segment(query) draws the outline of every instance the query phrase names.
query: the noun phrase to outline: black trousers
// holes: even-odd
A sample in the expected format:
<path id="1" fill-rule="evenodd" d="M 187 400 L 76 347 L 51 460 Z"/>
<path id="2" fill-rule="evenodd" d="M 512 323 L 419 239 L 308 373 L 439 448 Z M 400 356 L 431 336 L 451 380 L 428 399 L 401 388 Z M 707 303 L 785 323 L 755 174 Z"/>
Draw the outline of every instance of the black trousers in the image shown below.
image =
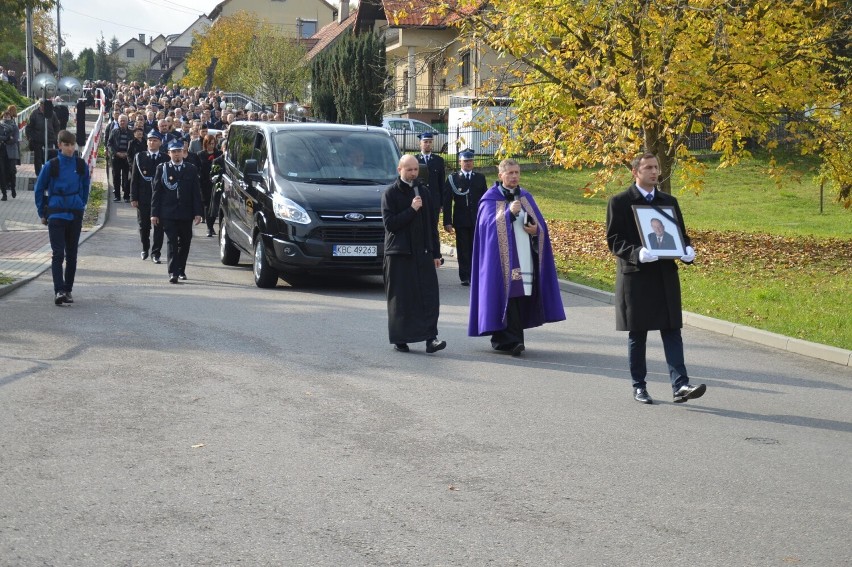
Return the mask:
<path id="1" fill-rule="evenodd" d="M 129 199 L 130 189 L 129 179 L 130 167 L 127 158 L 113 157 L 111 161 L 112 171 L 113 192 L 115 198 L 121 198 L 122 194 L 125 199 Z"/>
<path id="2" fill-rule="evenodd" d="M 471 278 L 471 269 L 473 246 L 473 237 L 474 229 L 471 227 L 460 227 L 455 229 L 456 250 L 459 269 L 459 277 L 461 282 L 469 282 Z"/>
<path id="3" fill-rule="evenodd" d="M 41 170 L 45 162 L 45 149 L 43 144 L 32 144 L 31 142 L 30 146 L 33 152 L 33 161 L 35 173 L 37 177 Z"/>
<path id="4" fill-rule="evenodd" d="M 152 227 L 150 216 L 150 209 L 139 207 L 137 210 L 137 217 L 142 247 L 143 251 L 148 252 L 150 248 L 152 256 L 160 256 L 163 242 L 164 233 L 163 226 L 160 224 L 153 226 L 153 249 L 151 246 L 150 238 Z"/>
<path id="5" fill-rule="evenodd" d="M 167 241 L 168 274 L 173 275 L 179 275 L 184 273 L 190 247 L 192 236 L 192 229 L 193 219 L 160 219 Z"/>
<path id="6" fill-rule="evenodd" d="M 499 350 L 510 350 L 519 343 L 524 343 L 524 331 L 522 313 L 530 299 L 529 295 L 521 297 L 516 297 L 508 299 L 507 312 L 507 328 L 493 333 L 491 340 L 492 348 Z"/>

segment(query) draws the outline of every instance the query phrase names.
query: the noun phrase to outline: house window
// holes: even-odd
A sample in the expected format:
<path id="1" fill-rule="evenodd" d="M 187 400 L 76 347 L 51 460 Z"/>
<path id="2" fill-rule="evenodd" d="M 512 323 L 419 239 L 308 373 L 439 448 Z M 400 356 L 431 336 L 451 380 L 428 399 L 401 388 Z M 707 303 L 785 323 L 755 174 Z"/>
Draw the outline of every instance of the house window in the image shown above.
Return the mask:
<path id="1" fill-rule="evenodd" d="M 127 48 L 129 49 L 126 49 L 126 58 L 130 59 L 135 58 L 135 49 L 131 48 Z"/>
<path id="2" fill-rule="evenodd" d="M 317 20 L 306 20 L 300 19 L 298 21 L 299 33 L 299 37 L 304 38 L 308 38 L 314 35 L 317 31 Z"/>
<path id="3" fill-rule="evenodd" d="M 471 82 L 471 55 L 470 50 L 461 55 L 461 73 L 461 86 L 470 86 Z"/>

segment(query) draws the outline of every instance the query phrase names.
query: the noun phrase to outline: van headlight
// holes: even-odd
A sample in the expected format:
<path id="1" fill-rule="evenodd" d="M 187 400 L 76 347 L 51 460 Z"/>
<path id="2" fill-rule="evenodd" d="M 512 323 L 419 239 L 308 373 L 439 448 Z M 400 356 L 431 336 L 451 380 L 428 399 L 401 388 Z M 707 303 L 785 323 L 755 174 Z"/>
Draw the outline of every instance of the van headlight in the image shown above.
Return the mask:
<path id="1" fill-rule="evenodd" d="M 311 220 L 305 209 L 293 201 L 277 193 L 273 193 L 272 203 L 275 216 L 280 219 L 300 224 L 310 224 Z"/>

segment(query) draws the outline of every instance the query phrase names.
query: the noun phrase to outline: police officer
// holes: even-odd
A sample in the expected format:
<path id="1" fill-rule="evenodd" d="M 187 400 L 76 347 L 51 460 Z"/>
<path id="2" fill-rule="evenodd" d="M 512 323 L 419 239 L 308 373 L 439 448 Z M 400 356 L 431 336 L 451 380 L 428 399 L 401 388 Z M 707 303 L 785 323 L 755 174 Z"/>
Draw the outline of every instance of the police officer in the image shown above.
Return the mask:
<path id="1" fill-rule="evenodd" d="M 451 234 L 455 233 L 456 251 L 459 267 L 459 275 L 462 286 L 470 286 L 471 262 L 473 247 L 473 237 L 477 214 L 479 201 L 488 188 L 486 179 L 484 175 L 473 171 L 473 162 L 474 154 L 473 150 L 467 149 L 459 153 L 461 170 L 447 176 L 444 191 L 443 203 L 444 225 L 445 231 Z"/>
<path id="2" fill-rule="evenodd" d="M 432 153 L 434 134 L 431 132 L 424 132 L 419 134 L 421 153 L 416 155 L 418 163 L 426 165 L 428 172 L 428 179 L 424 180 L 430 191 L 430 201 L 432 204 L 432 216 L 434 220 L 434 224 L 437 226 L 442 200 L 443 185 L 446 177 L 445 160 L 440 156 Z"/>
<path id="3" fill-rule="evenodd" d="M 159 225 L 153 227 L 153 247 L 150 246 L 151 222 L 151 204 L 154 175 L 159 164 L 169 161 L 165 153 L 160 152 L 161 140 L 155 129 L 147 133 L 147 151 L 140 152 L 136 155 L 131 173 L 131 205 L 137 209 L 137 216 L 142 247 L 141 258 L 145 261 L 148 257 L 150 248 L 152 261 L 156 264 L 161 264 L 160 257 L 163 240 L 163 227 Z"/>
<path id="4" fill-rule="evenodd" d="M 193 165 L 184 162 L 184 144 L 178 140 L 173 140 L 168 147 L 170 161 L 159 165 L 155 174 L 151 207 L 151 222 L 155 227 L 161 223 L 167 240 L 169 282 L 175 284 L 180 280 L 186 280 L 185 268 L 192 237 L 192 225 L 201 223 L 202 217 L 202 205 L 198 171 Z"/>

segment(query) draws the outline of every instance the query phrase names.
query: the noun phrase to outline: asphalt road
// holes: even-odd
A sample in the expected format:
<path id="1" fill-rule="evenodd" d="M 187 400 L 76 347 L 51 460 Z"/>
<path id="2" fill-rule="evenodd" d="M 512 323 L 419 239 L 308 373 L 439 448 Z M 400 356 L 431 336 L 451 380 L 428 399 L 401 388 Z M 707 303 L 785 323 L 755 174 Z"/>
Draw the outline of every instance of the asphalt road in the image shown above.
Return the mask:
<path id="1" fill-rule="evenodd" d="M 440 273 L 442 300 L 441 335 L 450 345 L 437 355 L 426 355 L 420 343 L 408 354 L 395 353 L 387 342 L 385 305 L 380 278 L 326 279 L 304 288 L 255 289 L 249 265 L 220 266 L 215 241 L 196 228 L 185 285 L 169 285 L 165 267 L 140 261 L 132 211 L 121 203 L 104 228 L 82 245 L 74 306 L 54 307 L 49 272 L 0 300 L 0 565 L 98 565 L 479 566 L 485 565 L 680 566 L 852 566 L 852 370 L 688 327 L 683 331 L 692 383 L 706 382 L 709 392 L 700 400 L 673 405 L 658 337 L 649 340 L 650 392 L 659 402 L 650 407 L 633 402 L 626 365 L 626 336 L 615 331 L 612 306 L 565 293 L 568 320 L 528 332 L 525 357 L 517 359 L 490 351 L 487 339 L 466 338 L 466 295 L 450 262 Z"/>

